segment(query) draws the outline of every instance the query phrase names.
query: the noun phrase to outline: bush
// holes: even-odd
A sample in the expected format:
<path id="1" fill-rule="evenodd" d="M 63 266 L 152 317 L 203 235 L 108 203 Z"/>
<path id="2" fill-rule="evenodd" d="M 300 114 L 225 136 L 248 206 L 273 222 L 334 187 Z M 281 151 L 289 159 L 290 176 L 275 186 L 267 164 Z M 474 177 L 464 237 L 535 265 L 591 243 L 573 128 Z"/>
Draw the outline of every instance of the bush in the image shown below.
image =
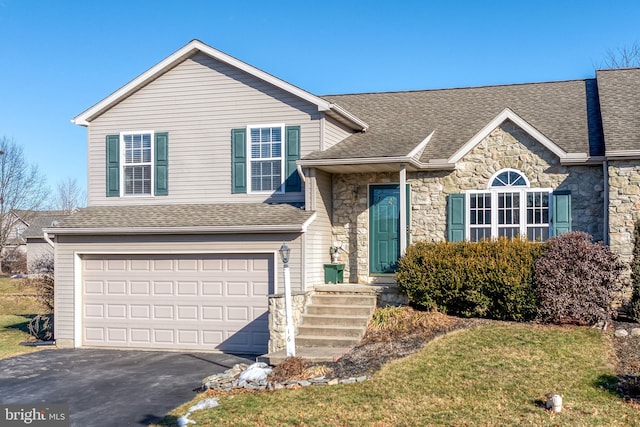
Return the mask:
<path id="1" fill-rule="evenodd" d="M 631 262 L 632 296 L 629 305 L 629 314 L 635 321 L 640 322 L 640 221 L 636 221 L 634 229 L 634 239 L 633 258 Z"/>
<path id="2" fill-rule="evenodd" d="M 26 254 L 17 249 L 15 249 L 9 253 L 2 262 L 2 272 L 11 275 L 19 273 L 27 273 L 27 265 Z"/>
<path id="3" fill-rule="evenodd" d="M 413 305 L 422 309 L 437 309 L 444 312 L 469 317 L 482 317 L 518 321 L 532 319 L 536 314 L 536 296 L 533 287 L 533 274 L 535 261 L 542 251 L 544 245 L 513 239 L 499 239 L 495 241 L 448 243 L 434 243 L 420 242 L 409 247 L 405 255 L 399 262 L 399 270 L 396 277 L 400 291 L 405 294 Z"/>
<path id="4" fill-rule="evenodd" d="M 53 312 L 54 306 L 54 261 L 53 256 L 44 256 L 34 261 L 32 267 L 34 274 L 30 275 L 28 279 L 30 287 L 33 287 L 36 293 L 36 298 L 49 312 Z"/>
<path id="5" fill-rule="evenodd" d="M 618 258 L 608 247 L 601 243 L 593 243 L 590 235 L 583 232 L 568 232 L 552 238 L 547 242 L 545 251 L 537 261 L 535 267 L 535 284 L 540 305 L 538 311 L 539 319 L 545 322 L 579 324 L 594 324 L 599 321 L 608 322 L 616 312 L 612 306 L 613 297 L 622 290 L 619 277 L 623 267 Z"/>

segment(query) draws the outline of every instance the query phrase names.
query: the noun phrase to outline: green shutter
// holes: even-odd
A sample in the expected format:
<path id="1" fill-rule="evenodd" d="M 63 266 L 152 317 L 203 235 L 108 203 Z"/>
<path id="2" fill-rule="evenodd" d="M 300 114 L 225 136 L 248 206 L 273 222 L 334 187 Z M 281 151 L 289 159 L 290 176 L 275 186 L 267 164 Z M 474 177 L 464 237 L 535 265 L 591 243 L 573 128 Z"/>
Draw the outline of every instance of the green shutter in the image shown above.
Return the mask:
<path id="1" fill-rule="evenodd" d="M 563 233 L 571 231 L 572 226 L 571 215 L 571 195 L 570 191 L 557 191 L 553 193 L 553 209 L 552 207 L 553 233 L 554 236 Z"/>
<path id="2" fill-rule="evenodd" d="M 231 139 L 232 174 L 232 193 L 247 193 L 247 176 L 246 135 L 246 128 L 238 128 L 236 129 L 232 129 Z"/>
<path id="3" fill-rule="evenodd" d="M 116 197 L 120 196 L 119 185 L 120 181 L 119 174 L 119 135 L 106 135 L 106 197 Z"/>
<path id="4" fill-rule="evenodd" d="M 285 141 L 286 151 L 286 171 L 285 192 L 298 192 L 302 191 L 300 177 L 297 171 L 297 166 L 296 161 L 300 159 L 300 126 L 286 126 L 285 131 L 286 137 Z"/>
<path id="5" fill-rule="evenodd" d="M 465 241 L 465 194 L 451 194 L 448 196 L 447 217 L 447 221 L 448 241 L 453 242 Z"/>
<path id="6" fill-rule="evenodd" d="M 155 134 L 155 139 L 154 180 L 154 195 L 159 196 L 168 195 L 168 133 L 164 132 Z"/>

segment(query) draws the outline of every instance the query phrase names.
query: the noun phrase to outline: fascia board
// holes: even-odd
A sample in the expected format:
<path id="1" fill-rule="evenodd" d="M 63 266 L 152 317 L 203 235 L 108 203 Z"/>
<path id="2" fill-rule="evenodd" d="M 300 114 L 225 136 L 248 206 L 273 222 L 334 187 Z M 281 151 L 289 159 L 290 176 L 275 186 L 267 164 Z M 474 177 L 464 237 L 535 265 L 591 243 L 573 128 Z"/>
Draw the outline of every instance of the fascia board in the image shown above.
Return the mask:
<path id="1" fill-rule="evenodd" d="M 636 159 L 640 158 L 640 150 L 607 150 L 605 153 L 605 158 L 615 160 L 630 159 Z"/>
<path id="2" fill-rule="evenodd" d="M 566 157 L 560 159 L 560 163 L 563 165 L 570 165 L 593 164 L 597 164 L 601 163 L 605 160 L 605 156 L 590 156 L 586 153 L 567 153 Z"/>
<path id="3" fill-rule="evenodd" d="M 178 234 L 247 234 L 256 233 L 261 234 L 272 233 L 305 232 L 307 227 L 315 218 L 315 213 L 311 217 L 302 224 L 290 224 L 255 226 L 220 226 L 198 227 L 111 227 L 71 228 L 52 228 L 44 229 L 43 231 L 50 234 L 61 235 L 119 235 Z"/>
<path id="4" fill-rule="evenodd" d="M 469 152 L 498 126 L 508 119 L 512 121 L 548 149 L 561 159 L 567 158 L 567 153 L 556 144 L 511 110 L 506 108 L 492 120 L 448 159 L 448 163 L 456 163 Z"/>
<path id="5" fill-rule="evenodd" d="M 366 132 L 370 126 L 368 124 L 335 103 L 330 103 L 330 110 L 336 113 L 344 118 L 348 121 L 356 125 L 359 131 Z"/>
<path id="6" fill-rule="evenodd" d="M 307 167 L 346 165 L 352 165 L 389 164 L 409 164 L 419 170 L 454 170 L 455 164 L 450 163 L 446 160 L 431 161 L 426 163 L 418 160 L 413 157 L 397 156 L 399 157 L 384 157 L 362 158 L 323 159 L 300 160 L 297 162 L 300 166 Z"/>
<path id="7" fill-rule="evenodd" d="M 408 157 L 400 156 L 398 157 L 382 157 L 360 158 L 351 158 L 329 159 L 320 159 L 298 160 L 297 163 L 301 166 L 305 167 L 339 165 L 356 165 L 377 164 L 400 163 L 415 163 L 415 160 Z"/>

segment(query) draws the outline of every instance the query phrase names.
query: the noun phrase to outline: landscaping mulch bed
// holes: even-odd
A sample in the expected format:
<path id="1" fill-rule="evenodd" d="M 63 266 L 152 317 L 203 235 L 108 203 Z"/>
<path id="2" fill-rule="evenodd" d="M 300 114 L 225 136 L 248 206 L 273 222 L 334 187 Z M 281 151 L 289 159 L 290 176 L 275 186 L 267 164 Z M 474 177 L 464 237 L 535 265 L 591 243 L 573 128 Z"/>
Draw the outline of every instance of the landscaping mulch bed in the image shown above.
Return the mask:
<path id="1" fill-rule="evenodd" d="M 395 329 L 387 330 L 369 329 L 360 344 L 343 356 L 336 362 L 323 364 L 330 368 L 333 376 L 339 378 L 357 377 L 372 374 L 379 370 L 383 365 L 393 360 L 405 357 L 416 352 L 429 342 L 436 338 L 452 331 L 474 327 L 483 324 L 498 323 L 498 321 L 483 319 L 465 319 L 449 316 L 439 313 L 430 313 L 428 322 L 415 326 L 408 330 L 399 330 Z"/>
<path id="2" fill-rule="evenodd" d="M 409 329 L 399 330 L 395 329 L 385 330 L 370 328 L 360 344 L 336 362 L 330 363 L 323 363 L 331 372 L 330 376 L 340 378 L 358 377 L 375 373 L 386 363 L 415 353 L 430 341 L 452 331 L 471 328 L 482 325 L 505 323 L 499 321 L 484 319 L 466 319 L 449 316 L 438 313 L 432 313 L 429 321 L 416 327 Z M 640 338 L 612 338 L 616 356 L 616 373 L 619 379 L 618 392 L 627 399 L 636 403 L 640 403 Z M 617 321 L 605 333 L 613 334 L 615 328 L 624 327 L 629 330 L 634 327 L 640 327 L 637 323 Z"/>

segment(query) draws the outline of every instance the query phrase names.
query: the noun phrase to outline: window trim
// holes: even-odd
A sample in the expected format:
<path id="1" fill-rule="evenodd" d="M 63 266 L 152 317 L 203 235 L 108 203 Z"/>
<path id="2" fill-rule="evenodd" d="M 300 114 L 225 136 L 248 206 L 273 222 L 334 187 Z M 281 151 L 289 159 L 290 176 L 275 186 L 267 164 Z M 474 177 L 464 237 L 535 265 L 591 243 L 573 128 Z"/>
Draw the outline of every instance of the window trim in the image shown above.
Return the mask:
<path id="1" fill-rule="evenodd" d="M 120 140 L 119 159 L 120 178 L 119 182 L 120 188 L 120 197 L 126 197 L 143 198 L 154 197 L 155 179 L 155 131 L 151 130 L 145 130 L 141 131 L 126 131 L 120 132 L 119 136 Z M 148 133 L 150 136 L 150 150 L 151 154 L 149 162 L 138 163 L 134 164 L 126 163 L 126 148 L 124 140 L 124 135 L 143 135 Z M 148 194 L 126 194 L 125 175 L 125 167 L 130 166 L 143 166 L 148 164 L 150 168 L 150 190 Z"/>
<path id="2" fill-rule="evenodd" d="M 284 123 L 271 124 L 267 124 L 247 125 L 246 138 L 247 168 L 246 172 L 247 188 L 247 194 L 285 194 L 286 156 L 286 127 Z M 255 159 L 252 157 L 251 142 L 251 129 L 260 129 L 263 128 L 281 128 L 280 166 L 280 184 L 276 190 L 253 190 L 252 173 L 252 163 L 255 161 L 271 161 L 278 159 L 274 157 L 268 159 L 264 158 Z"/>
<path id="3" fill-rule="evenodd" d="M 497 239 L 499 236 L 499 230 L 498 217 L 499 213 L 498 204 L 498 193 L 518 193 L 520 198 L 518 210 L 520 220 L 518 225 L 519 229 L 519 235 L 523 238 L 527 238 L 528 234 L 528 228 L 542 225 L 540 224 L 529 224 L 527 221 L 527 197 L 529 193 L 548 193 L 548 210 L 549 220 L 547 224 L 549 232 L 549 237 L 553 235 L 553 188 L 544 188 L 532 187 L 528 178 L 523 172 L 516 169 L 508 168 L 504 168 L 493 174 L 489 181 L 486 189 L 472 190 L 465 190 L 462 192 L 465 196 L 465 230 L 466 240 L 471 241 L 471 233 L 472 229 L 483 228 L 487 228 L 487 224 L 471 225 L 471 194 L 490 194 L 491 199 L 490 218 L 490 239 Z M 521 185 L 491 186 L 497 176 L 505 172 L 514 172 L 519 174 L 524 180 L 527 185 Z"/>

